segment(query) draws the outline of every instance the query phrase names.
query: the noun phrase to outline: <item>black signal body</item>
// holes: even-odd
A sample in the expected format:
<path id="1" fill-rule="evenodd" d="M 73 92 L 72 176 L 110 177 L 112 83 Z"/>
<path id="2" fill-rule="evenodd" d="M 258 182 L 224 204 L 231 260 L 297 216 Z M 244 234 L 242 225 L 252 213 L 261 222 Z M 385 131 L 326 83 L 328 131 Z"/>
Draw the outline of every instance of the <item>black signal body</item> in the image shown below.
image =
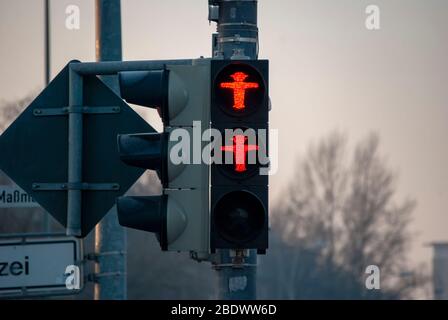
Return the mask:
<path id="1" fill-rule="evenodd" d="M 129 103 L 147 107 L 157 109 L 161 117 L 164 124 L 169 124 L 168 97 L 169 75 L 169 71 L 165 69 L 159 69 L 161 70 L 139 71 L 120 72 L 118 76 L 120 88 L 121 97 Z"/>
<path id="2" fill-rule="evenodd" d="M 268 165 L 267 155 L 268 151 L 269 105 L 268 60 L 243 60 L 239 61 L 219 60 L 213 60 L 211 66 L 211 127 L 220 131 L 223 140 L 221 148 L 223 163 L 211 165 L 211 224 L 210 245 L 212 253 L 217 249 L 257 249 L 259 253 L 265 253 L 268 246 L 268 177 L 266 173 Z M 261 174 L 264 167 L 265 173 Z"/>
<path id="3" fill-rule="evenodd" d="M 211 67 L 212 81 L 211 106 L 212 104 L 211 117 L 212 123 L 217 124 L 227 123 L 226 124 L 242 122 L 247 123 L 268 123 L 269 100 L 268 93 L 268 60 L 260 60 L 254 61 L 250 60 L 236 61 L 214 60 Z M 239 87 L 244 90 L 244 107 L 235 103 L 235 96 Z M 246 77 L 242 79 L 243 76 L 238 77 L 238 73 L 243 73 Z M 251 84 L 256 84 L 256 87 Z"/>
<path id="4" fill-rule="evenodd" d="M 122 226 L 149 232 L 154 232 L 160 244 L 162 250 L 167 250 L 167 227 L 167 218 L 166 213 L 168 200 L 166 195 L 162 195 L 158 196 L 136 197 L 121 197 L 117 199 L 117 207 L 119 222 Z"/>

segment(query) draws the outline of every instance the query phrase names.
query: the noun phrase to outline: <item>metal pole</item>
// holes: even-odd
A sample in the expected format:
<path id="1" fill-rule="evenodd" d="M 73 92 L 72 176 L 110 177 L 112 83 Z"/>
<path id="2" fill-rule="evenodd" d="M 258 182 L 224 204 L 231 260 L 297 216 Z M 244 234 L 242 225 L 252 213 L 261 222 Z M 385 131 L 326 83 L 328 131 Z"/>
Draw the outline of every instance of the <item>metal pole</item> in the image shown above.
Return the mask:
<path id="1" fill-rule="evenodd" d="M 96 282 L 94 292 L 95 300 L 125 300 L 127 296 L 126 269 L 126 234 L 124 229 L 119 225 L 116 210 L 112 209 L 102 220 L 97 226 L 95 232 L 95 250 L 97 258 L 95 267 L 96 275 Z M 96 53 L 97 61 L 122 61 L 121 27 L 121 11 L 120 0 L 96 0 Z M 119 88 L 118 81 L 116 76 L 109 76 L 100 78 L 113 90 L 119 95 Z"/>
<path id="2" fill-rule="evenodd" d="M 82 181 L 82 177 L 83 125 L 83 117 L 82 113 L 72 112 L 69 115 L 68 146 L 68 184 L 73 185 L 80 184 Z M 67 235 L 72 236 L 81 236 L 81 211 L 82 191 L 76 188 L 68 187 L 67 224 Z M 69 94 L 69 107 L 81 107 L 83 104 L 83 78 L 70 68 L 69 75 L 69 83 L 70 87 Z"/>
<path id="3" fill-rule="evenodd" d="M 258 43 L 258 31 L 257 20 L 258 12 L 257 10 L 258 0 L 209 0 L 209 20 L 217 22 L 217 34 L 214 43 L 213 57 L 217 58 L 232 59 L 239 59 L 242 57 L 249 59 L 257 59 L 259 46 Z"/>
<path id="4" fill-rule="evenodd" d="M 139 61 L 130 61 L 96 62 L 88 62 L 76 64 L 70 67 L 79 74 L 84 76 L 93 75 L 116 75 L 118 72 L 129 71 L 156 70 L 165 68 L 166 65 L 192 65 L 193 60 L 189 59 L 185 59 L 181 60 L 180 59 L 176 60 L 161 60 Z M 106 77 L 102 77 L 103 81 Z"/>
<path id="5" fill-rule="evenodd" d="M 258 59 L 257 0 L 209 0 L 209 20 L 217 22 L 218 26 L 218 33 L 213 36 L 213 57 L 219 59 Z M 217 250 L 215 266 L 218 276 L 218 282 L 219 288 L 218 295 L 219 299 L 226 300 L 256 300 L 256 273 L 257 255 L 256 250 Z"/>
<path id="6" fill-rule="evenodd" d="M 49 0 L 45 0 L 45 10 L 44 8 L 45 14 L 45 66 L 45 84 L 48 85 L 50 81 L 50 28 L 50 4 Z"/>
<path id="7" fill-rule="evenodd" d="M 45 86 L 48 86 L 50 79 L 50 4 L 49 0 L 45 0 L 44 5 L 44 13 L 45 15 L 44 20 L 45 53 L 44 51 L 45 77 Z M 44 211 L 43 218 L 43 227 L 45 232 L 51 232 L 51 223 L 50 214 Z"/>

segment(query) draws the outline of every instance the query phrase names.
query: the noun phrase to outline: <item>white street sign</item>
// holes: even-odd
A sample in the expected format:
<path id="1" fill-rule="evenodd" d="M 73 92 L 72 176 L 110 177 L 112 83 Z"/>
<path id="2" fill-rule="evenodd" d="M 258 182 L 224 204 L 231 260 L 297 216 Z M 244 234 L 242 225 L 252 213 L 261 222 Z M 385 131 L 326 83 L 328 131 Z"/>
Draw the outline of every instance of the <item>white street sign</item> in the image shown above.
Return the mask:
<path id="1" fill-rule="evenodd" d="M 79 293 L 83 286 L 82 275 L 82 270 L 80 264 L 82 255 L 80 241 L 73 237 L 58 236 L 46 237 L 28 237 L 25 235 L 20 237 L 10 238 L 0 238 L 0 296 L 13 297 L 21 297 L 37 295 L 41 296 L 46 295 L 73 294 Z"/>
<path id="2" fill-rule="evenodd" d="M 5 185 L 0 185 L 0 208 L 29 208 L 40 207 L 38 203 L 34 201 L 35 200 L 24 191 L 17 186 Z"/>

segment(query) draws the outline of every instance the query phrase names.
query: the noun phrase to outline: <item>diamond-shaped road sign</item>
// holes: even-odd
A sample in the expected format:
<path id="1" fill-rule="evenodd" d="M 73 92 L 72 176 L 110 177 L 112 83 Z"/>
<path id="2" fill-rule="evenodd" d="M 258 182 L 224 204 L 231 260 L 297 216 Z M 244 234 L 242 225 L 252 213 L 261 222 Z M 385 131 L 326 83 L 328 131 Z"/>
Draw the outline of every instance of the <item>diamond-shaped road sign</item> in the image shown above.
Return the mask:
<path id="1" fill-rule="evenodd" d="M 69 66 L 66 66 L 60 73 L 3 134 L 0 138 L 0 168 L 24 190 L 63 225 L 67 227 L 67 191 L 64 183 L 68 183 L 68 128 L 69 124 L 67 108 L 69 104 Z M 120 160 L 117 148 L 117 134 L 154 132 L 153 128 L 147 123 L 99 79 L 95 76 L 83 76 L 83 106 L 87 106 L 91 112 L 83 113 L 83 144 L 82 183 L 112 185 L 112 189 L 93 188 L 82 191 L 81 224 L 81 236 L 86 236 L 90 231 L 113 206 L 117 197 L 125 193 L 145 170 L 124 165 Z M 39 189 L 39 186 L 63 186 L 59 191 L 56 187 Z"/>

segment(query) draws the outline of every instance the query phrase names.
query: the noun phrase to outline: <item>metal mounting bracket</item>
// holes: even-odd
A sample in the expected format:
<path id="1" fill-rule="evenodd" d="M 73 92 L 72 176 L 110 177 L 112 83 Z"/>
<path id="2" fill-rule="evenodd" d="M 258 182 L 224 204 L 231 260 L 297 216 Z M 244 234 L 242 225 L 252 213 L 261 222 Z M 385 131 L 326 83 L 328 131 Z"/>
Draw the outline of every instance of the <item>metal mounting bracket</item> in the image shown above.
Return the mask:
<path id="1" fill-rule="evenodd" d="M 100 279 L 100 278 L 111 277 L 119 277 L 123 275 L 126 276 L 126 273 L 120 272 L 106 272 L 104 273 L 92 273 L 87 275 L 86 278 L 87 281 L 90 282 L 98 283 Z"/>
<path id="2" fill-rule="evenodd" d="M 117 183 L 33 183 L 32 189 L 36 191 L 59 191 L 72 190 L 95 191 L 117 191 L 120 189 L 120 185 Z"/>
<path id="3" fill-rule="evenodd" d="M 33 113 L 35 117 L 50 116 L 54 116 L 69 115 L 70 113 L 93 114 L 116 114 L 121 112 L 121 108 L 118 106 L 107 106 L 99 107 L 81 106 L 75 107 L 77 106 L 68 107 L 54 108 L 34 109 Z"/>

